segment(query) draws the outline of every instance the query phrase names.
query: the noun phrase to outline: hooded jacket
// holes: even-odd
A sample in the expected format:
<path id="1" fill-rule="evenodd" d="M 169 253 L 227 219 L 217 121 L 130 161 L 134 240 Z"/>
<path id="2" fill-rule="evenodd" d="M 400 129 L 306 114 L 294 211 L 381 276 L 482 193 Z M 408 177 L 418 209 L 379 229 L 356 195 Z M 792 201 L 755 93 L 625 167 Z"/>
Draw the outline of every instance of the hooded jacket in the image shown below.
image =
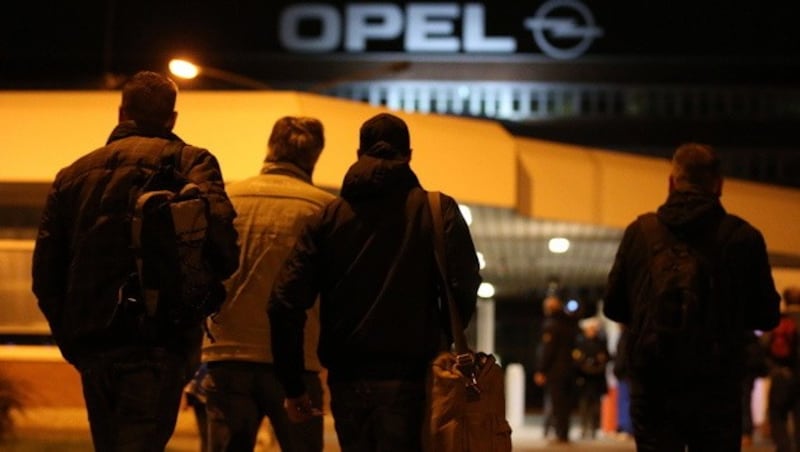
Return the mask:
<path id="1" fill-rule="evenodd" d="M 57 174 L 47 197 L 34 250 L 32 267 L 33 289 L 41 309 L 49 324 L 55 341 L 66 359 L 76 365 L 93 353 L 108 351 L 121 346 L 136 345 L 137 339 L 112 325 L 119 288 L 134 268 L 134 257 L 130 244 L 130 212 L 133 195 L 146 177 L 141 168 L 155 168 L 160 164 L 162 151 L 168 143 L 181 139 L 168 131 L 156 132 L 140 130 L 132 120 L 117 124 L 105 146 L 83 156 Z M 231 275 L 238 265 L 237 236 L 232 224 L 235 213 L 225 191 L 221 172 L 216 158 L 207 150 L 186 144 L 180 152 L 179 171 L 206 193 L 209 200 L 211 215 L 208 235 L 212 243 L 208 250 L 213 269 L 221 281 Z M 183 353 L 189 345 L 184 340 L 190 340 L 193 346 L 199 346 L 199 324 L 195 334 L 164 338 L 164 344 Z"/>
<path id="2" fill-rule="evenodd" d="M 779 318 L 779 296 L 775 289 L 763 236 L 758 230 L 741 218 L 726 213 L 717 196 L 690 191 L 673 191 L 657 211 L 658 219 L 672 231 L 685 240 L 716 255 L 722 276 L 721 284 L 717 286 L 717 298 L 724 307 L 723 312 L 732 319 L 730 324 L 741 331 L 750 330 L 770 330 L 776 326 Z M 604 303 L 604 314 L 611 319 L 630 326 L 637 305 L 648 302 L 641 289 L 648 269 L 649 251 L 640 218 L 627 226 L 610 273 Z M 722 241 L 720 225 L 726 215 L 728 223 L 732 223 L 731 230 L 725 232 L 727 237 L 722 244 L 717 244 Z M 731 352 L 738 356 L 742 356 L 741 350 Z M 707 250 L 711 244 L 716 244 L 716 249 Z M 733 347 L 742 347 L 741 343 L 733 343 Z"/>
<path id="3" fill-rule="evenodd" d="M 276 280 L 269 306 L 276 369 L 289 397 L 296 397 L 305 391 L 300 376 L 302 369 L 302 331 L 306 311 L 320 293 L 321 334 L 318 352 L 321 362 L 329 370 L 329 381 L 361 379 L 403 379 L 421 381 L 430 361 L 442 347 L 443 324 L 447 322 L 439 307 L 438 273 L 434 261 L 431 219 L 426 194 L 406 161 L 386 159 L 363 155 L 349 170 L 344 179 L 340 197 L 328 205 L 300 239 Z M 477 289 L 481 281 L 475 249 L 467 226 L 456 203 L 450 196 L 442 195 L 448 281 L 465 326 L 474 312 Z"/>

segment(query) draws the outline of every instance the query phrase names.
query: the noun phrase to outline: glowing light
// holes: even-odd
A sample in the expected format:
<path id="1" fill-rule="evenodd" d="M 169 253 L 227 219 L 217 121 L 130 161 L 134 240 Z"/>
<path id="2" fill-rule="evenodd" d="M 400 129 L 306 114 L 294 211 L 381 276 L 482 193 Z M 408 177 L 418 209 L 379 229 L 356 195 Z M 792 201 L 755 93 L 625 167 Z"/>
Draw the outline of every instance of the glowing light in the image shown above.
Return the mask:
<path id="1" fill-rule="evenodd" d="M 179 59 L 172 59 L 169 63 L 169 69 L 172 74 L 178 77 L 186 79 L 193 79 L 197 77 L 200 71 L 198 66 L 188 61 Z"/>
<path id="2" fill-rule="evenodd" d="M 548 244 L 548 248 L 550 252 L 558 254 L 564 253 L 568 251 L 570 247 L 570 242 L 567 238 L 558 237 L 557 238 L 553 238 L 549 240 Z"/>
<path id="3" fill-rule="evenodd" d="M 485 269 L 486 267 L 486 262 L 483 253 L 479 252 L 476 252 L 478 261 L 479 263 L 479 268 L 481 269 Z"/>
<path id="4" fill-rule="evenodd" d="M 495 292 L 495 287 L 490 283 L 484 282 L 480 284 L 477 293 L 479 297 L 484 298 L 490 298 L 494 296 Z"/>
<path id="5" fill-rule="evenodd" d="M 579 303 L 577 300 L 571 299 L 566 303 L 565 307 L 567 311 L 572 313 L 576 312 L 579 308 Z"/>

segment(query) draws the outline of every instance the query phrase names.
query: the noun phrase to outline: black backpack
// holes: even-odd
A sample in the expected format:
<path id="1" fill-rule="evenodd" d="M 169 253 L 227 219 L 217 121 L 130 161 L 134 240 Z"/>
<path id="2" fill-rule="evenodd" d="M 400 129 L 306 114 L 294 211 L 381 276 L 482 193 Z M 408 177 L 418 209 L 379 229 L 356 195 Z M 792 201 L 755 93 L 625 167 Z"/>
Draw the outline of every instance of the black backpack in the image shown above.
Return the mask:
<path id="1" fill-rule="evenodd" d="M 712 375 L 724 368 L 724 363 L 731 359 L 734 340 L 731 334 L 741 335 L 730 322 L 730 314 L 720 305 L 723 301 L 720 291 L 724 284 L 724 272 L 720 263 L 722 245 L 738 223 L 736 217 L 726 216 L 710 239 L 693 244 L 678 236 L 659 220 L 655 213 L 641 215 L 639 221 L 648 244 L 648 270 L 640 289 L 631 326 L 627 352 L 631 371 L 637 375 L 666 379 L 679 383 L 707 374 Z"/>
<path id="2" fill-rule="evenodd" d="M 147 337 L 155 339 L 185 327 L 193 327 L 205 323 L 205 319 L 218 311 L 225 298 L 225 288 L 212 271 L 206 250 L 210 210 L 208 200 L 198 186 L 187 179 L 179 170 L 180 154 L 185 144 L 174 140 L 163 149 L 158 168 L 140 168 L 145 175 L 145 182 L 132 196 L 130 213 L 131 247 L 134 253 L 135 267 L 120 293 L 120 302 L 127 313 L 136 316 L 140 331 Z"/>

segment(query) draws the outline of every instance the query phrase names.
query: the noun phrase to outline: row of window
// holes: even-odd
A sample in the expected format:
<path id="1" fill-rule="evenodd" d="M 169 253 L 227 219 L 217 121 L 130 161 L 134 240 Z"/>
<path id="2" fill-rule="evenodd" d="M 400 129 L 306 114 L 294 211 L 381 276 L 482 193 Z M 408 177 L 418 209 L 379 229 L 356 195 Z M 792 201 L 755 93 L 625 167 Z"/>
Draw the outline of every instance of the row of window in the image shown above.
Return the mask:
<path id="1" fill-rule="evenodd" d="M 461 115 L 515 121 L 588 117 L 604 119 L 628 118 L 737 119 L 758 120 L 800 118 L 800 91 L 741 87 L 649 85 L 645 86 L 525 82 L 461 82 L 439 81 L 370 81 L 343 84 L 328 88 L 327 94 L 403 111 Z"/>

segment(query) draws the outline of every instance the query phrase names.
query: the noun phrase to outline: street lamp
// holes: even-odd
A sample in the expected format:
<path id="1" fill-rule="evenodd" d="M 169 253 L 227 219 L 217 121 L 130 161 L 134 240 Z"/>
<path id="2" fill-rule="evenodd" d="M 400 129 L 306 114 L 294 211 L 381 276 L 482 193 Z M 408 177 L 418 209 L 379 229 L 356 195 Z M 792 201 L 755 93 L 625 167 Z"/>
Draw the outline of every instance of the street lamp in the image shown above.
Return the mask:
<path id="1" fill-rule="evenodd" d="M 177 77 L 187 79 L 193 79 L 200 75 L 211 78 L 231 83 L 242 87 L 261 90 L 271 89 L 270 85 L 255 79 L 213 67 L 197 65 L 187 60 L 179 59 L 172 59 L 169 63 L 169 69 L 171 73 Z"/>

